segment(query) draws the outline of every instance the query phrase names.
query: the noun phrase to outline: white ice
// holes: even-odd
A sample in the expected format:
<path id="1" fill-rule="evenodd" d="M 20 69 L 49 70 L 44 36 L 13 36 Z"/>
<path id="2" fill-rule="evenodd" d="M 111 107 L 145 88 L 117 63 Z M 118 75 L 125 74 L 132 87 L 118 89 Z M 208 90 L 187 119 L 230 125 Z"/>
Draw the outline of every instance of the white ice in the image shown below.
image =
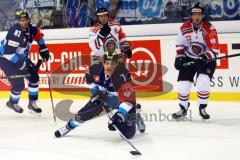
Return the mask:
<path id="1" fill-rule="evenodd" d="M 71 132 L 66 136 L 62 138 L 55 138 L 53 132 L 67 123 L 59 120 L 58 119 L 57 124 L 54 123 L 51 112 L 50 100 L 43 100 L 39 101 L 39 105 L 43 107 L 43 113 L 40 118 L 35 115 L 29 114 L 26 106 L 22 105 L 24 109 L 24 114 L 18 114 L 9 109 L 5 105 L 6 99 L 0 99 L 0 160 L 70 160 L 126 160 L 130 159 L 149 160 L 227 160 L 240 160 L 240 102 L 209 102 L 208 112 L 211 114 L 211 120 L 208 122 L 203 122 L 199 116 L 196 101 L 191 102 L 191 111 L 192 115 L 191 120 L 178 122 L 174 121 L 163 120 L 163 116 L 159 117 L 159 110 L 166 115 L 174 112 L 178 110 L 177 101 L 139 101 L 142 105 L 142 113 L 146 121 L 147 129 L 143 135 L 139 133 L 130 141 L 144 154 L 139 157 L 134 157 L 129 153 L 132 149 L 129 145 L 124 142 L 117 133 L 108 131 L 107 124 L 108 120 L 106 116 L 96 119 L 84 124 Z M 87 101 L 83 100 L 75 100 L 71 109 L 74 113 Z M 19 104 L 27 104 L 27 100 L 21 100 Z M 54 100 L 55 104 L 60 100 Z M 157 115 L 154 118 L 153 114 Z"/>

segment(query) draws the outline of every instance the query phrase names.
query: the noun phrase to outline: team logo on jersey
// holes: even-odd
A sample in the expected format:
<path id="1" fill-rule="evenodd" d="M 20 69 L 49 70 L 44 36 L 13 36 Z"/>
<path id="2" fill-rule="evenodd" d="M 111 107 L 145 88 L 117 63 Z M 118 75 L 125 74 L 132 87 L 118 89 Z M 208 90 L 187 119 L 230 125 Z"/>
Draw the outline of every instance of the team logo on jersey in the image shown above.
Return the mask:
<path id="1" fill-rule="evenodd" d="M 94 81 L 96 82 L 100 82 L 100 76 L 94 75 Z"/>
<path id="2" fill-rule="evenodd" d="M 195 42 L 192 42 L 191 45 L 192 52 L 196 55 L 198 55 L 202 54 L 205 50 L 205 48 L 203 44 Z"/>
<path id="3" fill-rule="evenodd" d="M 119 89 L 120 99 L 125 100 L 133 101 L 135 99 L 134 94 L 134 89 L 133 91 L 132 83 L 130 82 L 125 82 Z"/>

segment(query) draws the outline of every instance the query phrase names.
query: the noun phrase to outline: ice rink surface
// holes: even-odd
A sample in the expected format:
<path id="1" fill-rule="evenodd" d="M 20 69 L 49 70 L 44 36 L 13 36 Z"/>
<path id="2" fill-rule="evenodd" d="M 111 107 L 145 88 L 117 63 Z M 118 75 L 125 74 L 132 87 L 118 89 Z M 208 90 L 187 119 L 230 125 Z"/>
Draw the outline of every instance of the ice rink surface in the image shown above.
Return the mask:
<path id="1" fill-rule="evenodd" d="M 189 114 L 187 121 L 182 121 L 178 122 L 164 119 L 163 114 L 167 115 L 178 110 L 177 101 L 139 101 L 142 105 L 142 111 L 143 117 L 147 126 L 146 132 L 143 134 L 138 133 L 131 141 L 142 153 L 143 155 L 139 157 L 134 157 L 129 153 L 132 149 L 129 145 L 124 142 L 117 133 L 108 131 L 107 124 L 108 120 L 106 116 L 90 121 L 77 128 L 64 137 L 59 139 L 55 138 L 53 134 L 56 129 L 63 126 L 66 122 L 58 120 L 56 125 L 52 117 L 50 100 L 43 100 L 39 101 L 39 105 L 43 107 L 43 113 L 41 117 L 34 115 L 28 113 L 27 104 L 27 100 L 21 100 L 20 103 L 25 110 L 22 116 L 5 107 L 6 99 L 0 99 L 0 129 L 1 133 L 0 140 L 0 159 L 3 160 L 67 160 L 126 160 L 130 159 L 149 160 L 227 160 L 236 160 L 240 159 L 240 102 L 209 102 L 208 112 L 211 114 L 211 120 L 203 123 L 198 114 L 197 104 L 194 100 L 191 104 L 191 114 Z M 71 112 L 76 112 L 87 100 L 75 100 L 71 108 Z M 60 100 L 55 100 L 55 104 L 59 101 Z"/>

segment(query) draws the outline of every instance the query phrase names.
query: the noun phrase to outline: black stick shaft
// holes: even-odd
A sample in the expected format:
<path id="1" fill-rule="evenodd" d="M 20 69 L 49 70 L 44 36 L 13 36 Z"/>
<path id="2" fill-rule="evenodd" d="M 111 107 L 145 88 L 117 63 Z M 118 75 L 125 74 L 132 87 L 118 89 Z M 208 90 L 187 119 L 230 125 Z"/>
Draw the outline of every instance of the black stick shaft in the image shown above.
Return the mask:
<path id="1" fill-rule="evenodd" d="M 240 53 L 236 54 L 235 54 L 224 56 L 218 57 L 211 59 L 207 60 L 207 62 L 218 60 L 222 59 L 235 57 L 240 56 Z M 187 62 L 182 65 L 185 67 L 189 66 L 195 63 L 194 62 L 194 61 L 190 61 L 192 62 Z"/>
<path id="2" fill-rule="evenodd" d="M 221 59 L 235 57 L 240 56 L 240 53 L 236 54 L 234 54 L 225 56 L 217 57 L 210 60 L 208 61 L 212 61 Z"/>
<path id="3" fill-rule="evenodd" d="M 0 77 L 0 79 L 12 79 L 23 78 L 27 78 L 31 76 L 30 74 L 25 74 L 27 75 L 16 75 L 6 76 Z"/>
<path id="4" fill-rule="evenodd" d="M 44 61 L 46 66 L 46 75 L 47 73 L 48 84 L 50 96 L 52 109 L 54 121 L 56 124 L 56 119 L 54 106 L 52 92 L 52 87 L 51 86 L 49 74 L 48 65 L 46 61 Z"/>

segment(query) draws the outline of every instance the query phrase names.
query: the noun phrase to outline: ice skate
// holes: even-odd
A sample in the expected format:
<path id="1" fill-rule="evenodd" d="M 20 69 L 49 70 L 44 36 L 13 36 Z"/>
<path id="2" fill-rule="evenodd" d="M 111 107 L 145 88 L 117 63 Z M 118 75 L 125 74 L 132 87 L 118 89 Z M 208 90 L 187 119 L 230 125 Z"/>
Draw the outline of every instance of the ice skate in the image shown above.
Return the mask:
<path id="1" fill-rule="evenodd" d="M 184 120 L 187 114 L 188 109 L 190 105 L 190 103 L 188 103 L 188 105 L 187 109 L 183 106 L 180 104 L 179 103 L 180 109 L 178 112 L 172 114 L 172 118 L 176 120 Z"/>
<path id="2" fill-rule="evenodd" d="M 210 119 L 210 115 L 206 112 L 206 109 L 207 105 L 205 104 L 201 104 L 199 107 L 199 114 L 203 120 L 209 120 Z"/>
<path id="3" fill-rule="evenodd" d="M 55 131 L 55 137 L 59 138 L 67 134 L 70 130 L 71 129 L 69 129 L 65 126 Z"/>
<path id="4" fill-rule="evenodd" d="M 23 109 L 17 104 L 14 104 L 9 101 L 8 101 L 6 105 L 8 105 L 6 106 L 18 113 L 23 113 Z"/>
<path id="5" fill-rule="evenodd" d="M 28 110 L 29 108 L 30 113 L 41 113 L 42 111 L 42 109 L 37 106 L 36 101 L 31 100 L 30 102 L 29 100 Z"/>

